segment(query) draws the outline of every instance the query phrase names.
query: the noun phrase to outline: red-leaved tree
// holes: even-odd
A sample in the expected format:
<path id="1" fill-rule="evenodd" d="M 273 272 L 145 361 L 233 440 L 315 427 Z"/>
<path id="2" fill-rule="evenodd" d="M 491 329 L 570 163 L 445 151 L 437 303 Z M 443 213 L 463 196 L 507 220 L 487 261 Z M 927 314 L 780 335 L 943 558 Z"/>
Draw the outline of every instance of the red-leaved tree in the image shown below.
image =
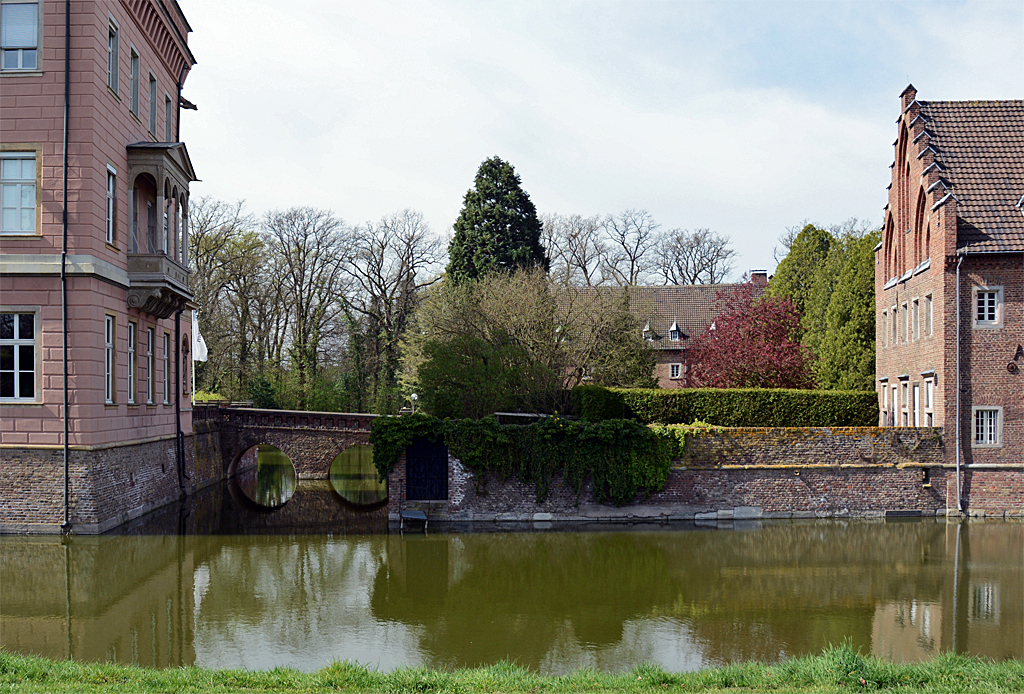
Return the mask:
<path id="1" fill-rule="evenodd" d="M 762 289 L 747 281 L 740 290 L 728 297 L 728 309 L 716 318 L 710 329 L 697 337 L 690 353 L 691 384 L 698 387 L 731 388 L 747 387 L 766 388 L 811 388 L 813 383 L 812 369 L 813 355 L 809 349 L 800 344 L 800 313 L 791 299 L 765 296 Z"/>

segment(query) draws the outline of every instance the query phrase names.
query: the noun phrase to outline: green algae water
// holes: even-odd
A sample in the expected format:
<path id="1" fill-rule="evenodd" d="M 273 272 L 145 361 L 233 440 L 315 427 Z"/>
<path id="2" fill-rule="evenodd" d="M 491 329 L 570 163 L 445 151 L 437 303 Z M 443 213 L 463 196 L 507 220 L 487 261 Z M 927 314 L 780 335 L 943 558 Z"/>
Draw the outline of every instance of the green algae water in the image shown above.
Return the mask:
<path id="1" fill-rule="evenodd" d="M 309 671 L 346 659 L 387 671 L 403 665 L 443 667 L 487 665 L 507 658 L 543 674 L 560 674 L 586 666 L 617 673 L 648 661 L 677 672 L 750 659 L 777 661 L 846 641 L 865 652 L 906 663 L 953 651 L 997 659 L 1024 658 L 1024 524 L 1009 521 L 839 520 L 575 527 L 466 525 L 428 534 L 388 532 L 384 508 L 352 505 L 337 487 L 368 493 L 352 464 L 340 482 L 299 482 L 280 509 L 253 509 L 237 488 L 224 485 L 106 537 L 0 537 L 0 646 L 10 652 L 161 667 L 193 664 L 213 668 L 266 669 L 281 665 Z M 258 492 L 275 505 L 280 496 Z"/>

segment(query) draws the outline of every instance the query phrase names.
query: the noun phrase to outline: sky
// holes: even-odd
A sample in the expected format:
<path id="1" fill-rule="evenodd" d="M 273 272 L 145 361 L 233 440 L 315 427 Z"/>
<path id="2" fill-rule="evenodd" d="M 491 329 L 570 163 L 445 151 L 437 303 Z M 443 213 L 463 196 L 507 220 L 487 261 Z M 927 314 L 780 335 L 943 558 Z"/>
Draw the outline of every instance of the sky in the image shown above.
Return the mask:
<path id="1" fill-rule="evenodd" d="M 774 270 L 777 241 L 789 226 L 837 224 L 854 217 L 880 226 L 889 182 L 901 90 L 912 81 L 921 100 L 1024 99 L 1024 2 L 738 1 L 578 2 L 551 0 L 509 2 L 392 0 L 178 0 L 193 29 L 188 41 L 197 61 L 182 91 L 200 110 L 182 112 L 181 132 L 201 182 L 193 184 L 190 195 L 244 201 L 254 214 L 297 206 L 327 207 L 352 226 L 407 208 L 421 211 L 434 233 L 447 238 L 482 160 L 497 155 L 514 166 L 539 213 L 603 215 L 631 208 L 648 210 L 664 229 L 708 228 L 730 238 L 737 253 L 733 279 L 752 269 Z"/>

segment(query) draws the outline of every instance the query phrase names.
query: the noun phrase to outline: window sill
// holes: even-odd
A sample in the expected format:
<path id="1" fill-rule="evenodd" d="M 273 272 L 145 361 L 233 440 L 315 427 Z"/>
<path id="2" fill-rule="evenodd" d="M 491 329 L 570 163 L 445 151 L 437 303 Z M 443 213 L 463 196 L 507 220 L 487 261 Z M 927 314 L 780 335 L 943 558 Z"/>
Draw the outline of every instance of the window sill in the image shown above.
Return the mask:
<path id="1" fill-rule="evenodd" d="M 980 444 L 972 443 L 971 448 L 974 450 L 996 449 L 1000 449 L 1004 446 L 1000 443 L 994 444 Z"/>
<path id="2" fill-rule="evenodd" d="M 0 70 L 0 78 L 5 77 L 35 77 L 44 75 L 42 70 L 24 70 L 8 69 L 6 70 Z"/>
<path id="3" fill-rule="evenodd" d="M 37 232 L 0 232 L 0 238 L 7 239 L 29 240 L 32 239 L 41 239 L 42 237 L 41 233 Z"/>
<path id="4" fill-rule="evenodd" d="M 105 408 L 109 409 L 111 408 L 115 408 L 119 407 L 119 403 L 113 403 L 107 402 L 109 403 L 105 403 Z"/>
<path id="5" fill-rule="evenodd" d="M 0 399 L 0 407 L 17 406 L 42 407 L 44 403 L 40 401 L 36 400 L 5 399 Z"/>
<path id="6" fill-rule="evenodd" d="M 112 96 L 120 103 L 121 99 L 118 93 L 111 88 L 108 83 L 108 86 L 107 84 L 108 93 Z"/>
<path id="7" fill-rule="evenodd" d="M 116 253 L 121 253 L 120 249 L 112 244 L 108 242 L 104 243 L 109 251 L 110 250 Z"/>
<path id="8" fill-rule="evenodd" d="M 973 324 L 973 328 L 976 329 L 985 330 L 1000 329 L 1004 327 L 1002 323 L 995 324 L 983 323 L 977 323 L 977 322 Z"/>

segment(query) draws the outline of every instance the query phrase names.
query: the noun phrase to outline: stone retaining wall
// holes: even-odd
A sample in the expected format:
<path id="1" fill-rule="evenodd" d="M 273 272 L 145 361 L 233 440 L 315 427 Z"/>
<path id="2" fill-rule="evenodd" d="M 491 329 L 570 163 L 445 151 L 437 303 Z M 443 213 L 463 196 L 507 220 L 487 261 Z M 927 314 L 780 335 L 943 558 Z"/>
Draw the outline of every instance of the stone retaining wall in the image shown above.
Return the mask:
<path id="1" fill-rule="evenodd" d="M 721 429 L 698 432 L 688 439 L 682 458 L 675 460 L 664 489 L 623 507 L 594 503 L 591 488 L 585 487 L 579 497 L 555 478 L 546 499 L 538 504 L 534 485 L 515 480 L 481 479 L 455 459 L 450 460 L 448 501 L 420 503 L 402 500 L 400 493 L 392 493 L 388 508 L 393 521 L 402 508 L 424 510 L 432 520 L 473 521 L 623 520 L 632 518 L 708 520 L 748 518 L 793 518 L 913 515 L 943 515 L 956 512 L 956 473 L 946 462 L 941 429 L 869 428 Z M 1024 515 L 1024 465 L 1016 469 L 968 470 L 964 474 L 965 511 L 978 515 Z M 389 479 L 390 490 L 402 490 L 405 480 L 405 462 L 402 458 Z"/>

